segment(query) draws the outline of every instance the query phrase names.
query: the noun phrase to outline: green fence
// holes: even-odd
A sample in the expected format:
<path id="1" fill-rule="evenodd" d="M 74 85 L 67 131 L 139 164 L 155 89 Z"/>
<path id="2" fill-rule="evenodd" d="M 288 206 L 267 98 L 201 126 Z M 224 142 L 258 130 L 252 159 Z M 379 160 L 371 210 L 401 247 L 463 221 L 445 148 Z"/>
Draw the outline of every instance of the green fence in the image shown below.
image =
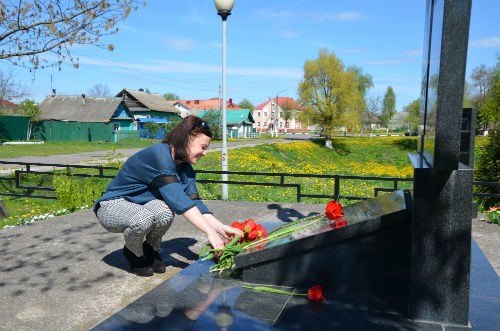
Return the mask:
<path id="1" fill-rule="evenodd" d="M 36 140 L 49 141 L 114 141 L 113 126 L 107 123 L 72 122 L 60 121 L 43 121 L 35 124 L 32 133 L 32 138 Z"/>
<path id="2" fill-rule="evenodd" d="M 29 124 L 29 118 L 24 116 L 0 116 L 0 141 L 24 141 L 27 139 L 27 135 Z"/>

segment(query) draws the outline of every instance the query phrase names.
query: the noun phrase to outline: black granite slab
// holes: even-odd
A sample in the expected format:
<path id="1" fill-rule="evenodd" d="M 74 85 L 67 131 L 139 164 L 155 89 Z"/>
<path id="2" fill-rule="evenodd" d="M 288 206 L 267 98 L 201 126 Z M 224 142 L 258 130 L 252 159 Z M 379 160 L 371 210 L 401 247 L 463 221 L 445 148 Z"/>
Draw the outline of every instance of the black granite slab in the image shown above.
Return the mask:
<path id="1" fill-rule="evenodd" d="M 286 237 L 265 242 L 256 249 L 235 256 L 236 269 L 240 272 L 243 281 L 295 287 L 308 287 L 319 284 L 330 290 L 343 293 L 369 293 L 407 296 L 409 291 L 410 226 L 410 214 L 408 206 L 411 202 L 411 191 L 398 191 L 350 205 L 343 209 L 345 214 L 343 218 L 349 225 L 335 229 L 329 226 L 329 219 L 321 218 L 306 226 L 301 226 Z M 275 229 L 287 229 L 288 223 Z M 270 237 L 275 232 L 271 230 Z"/>
<path id="2" fill-rule="evenodd" d="M 197 261 L 167 281 L 92 328 L 91 331 L 166 330 L 231 330 L 235 331 L 258 330 L 376 330 L 463 331 L 467 330 L 482 331 L 500 330 L 500 279 L 476 243 L 472 240 L 471 286 L 469 312 L 469 326 L 458 326 L 440 323 L 429 323 L 410 319 L 400 312 L 407 303 L 405 299 L 399 296 L 377 295 L 362 293 L 340 293 L 333 291 L 325 291 L 326 300 L 320 303 L 311 302 L 300 296 L 262 292 L 242 288 L 242 285 L 262 285 L 243 282 L 239 279 L 224 279 L 209 273 L 209 269 L 212 263 L 207 261 Z M 302 293 L 308 289 L 277 286 L 272 286 L 286 291 Z"/>

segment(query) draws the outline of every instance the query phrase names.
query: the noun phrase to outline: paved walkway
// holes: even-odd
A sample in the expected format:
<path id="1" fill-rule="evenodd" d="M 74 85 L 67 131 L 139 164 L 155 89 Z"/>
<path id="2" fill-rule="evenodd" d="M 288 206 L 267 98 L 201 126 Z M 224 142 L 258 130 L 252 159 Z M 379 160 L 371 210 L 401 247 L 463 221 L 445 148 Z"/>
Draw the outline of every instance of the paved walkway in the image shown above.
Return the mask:
<path id="1" fill-rule="evenodd" d="M 162 247 L 162 256 L 168 263 L 167 273 L 147 278 L 137 277 L 130 273 L 121 252 L 124 240 L 120 234 L 109 233 L 100 226 L 90 209 L 76 213 L 57 217 L 37 223 L 0 230 L 0 257 L 2 255 L 0 293 L 3 303 L 0 313 L 0 330 L 40 330 L 87 330 L 159 285 L 197 259 L 200 247 L 206 241 L 203 235 L 181 216 L 176 218 L 174 224 L 165 237 Z M 226 223 L 251 217 L 258 221 L 292 220 L 323 211 L 324 206 L 316 204 L 287 204 L 207 201 L 207 205 Z M 495 269 L 500 275 L 500 227 L 474 218 L 473 223 L 473 236 Z"/>

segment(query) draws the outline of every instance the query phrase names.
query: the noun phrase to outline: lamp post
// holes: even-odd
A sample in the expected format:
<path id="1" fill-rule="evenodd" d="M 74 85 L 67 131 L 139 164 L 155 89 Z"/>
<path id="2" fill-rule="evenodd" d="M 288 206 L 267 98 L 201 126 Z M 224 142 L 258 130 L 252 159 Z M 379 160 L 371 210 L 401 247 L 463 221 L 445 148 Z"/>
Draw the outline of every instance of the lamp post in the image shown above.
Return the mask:
<path id="1" fill-rule="evenodd" d="M 228 171 L 227 135 L 226 93 L 226 22 L 227 18 L 231 13 L 234 4 L 234 0 L 214 0 L 214 3 L 217 10 L 222 19 L 222 152 L 222 171 L 224 172 Z M 222 200 L 228 200 L 228 183 L 222 183 Z M 228 177 L 227 173 L 222 173 L 222 181 L 227 181 Z"/>

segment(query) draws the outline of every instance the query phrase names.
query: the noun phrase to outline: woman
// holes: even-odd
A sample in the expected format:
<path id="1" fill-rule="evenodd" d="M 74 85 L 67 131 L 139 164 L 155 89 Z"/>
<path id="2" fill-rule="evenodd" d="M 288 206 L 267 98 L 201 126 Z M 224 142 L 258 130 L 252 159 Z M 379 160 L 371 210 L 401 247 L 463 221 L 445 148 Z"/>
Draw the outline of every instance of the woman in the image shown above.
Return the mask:
<path id="1" fill-rule="evenodd" d="M 212 247 L 218 249 L 225 245 L 221 236 L 227 239 L 235 235 L 240 235 L 241 231 L 221 223 L 200 199 L 197 189 L 195 175 L 192 165 L 197 163 L 200 158 L 206 154 L 212 135 L 208 123 L 195 116 L 188 116 L 179 123 L 166 137 L 163 142 L 146 148 L 132 156 L 126 161 L 114 179 L 110 182 L 105 193 L 95 203 L 94 210 L 101 225 L 109 231 L 123 233 L 125 241 L 123 252 L 133 273 L 139 276 L 152 276 L 154 272 L 159 273 L 165 272 L 166 266 L 159 253 L 162 238 L 172 223 L 175 214 L 181 214 L 198 229 L 205 233 Z"/>

